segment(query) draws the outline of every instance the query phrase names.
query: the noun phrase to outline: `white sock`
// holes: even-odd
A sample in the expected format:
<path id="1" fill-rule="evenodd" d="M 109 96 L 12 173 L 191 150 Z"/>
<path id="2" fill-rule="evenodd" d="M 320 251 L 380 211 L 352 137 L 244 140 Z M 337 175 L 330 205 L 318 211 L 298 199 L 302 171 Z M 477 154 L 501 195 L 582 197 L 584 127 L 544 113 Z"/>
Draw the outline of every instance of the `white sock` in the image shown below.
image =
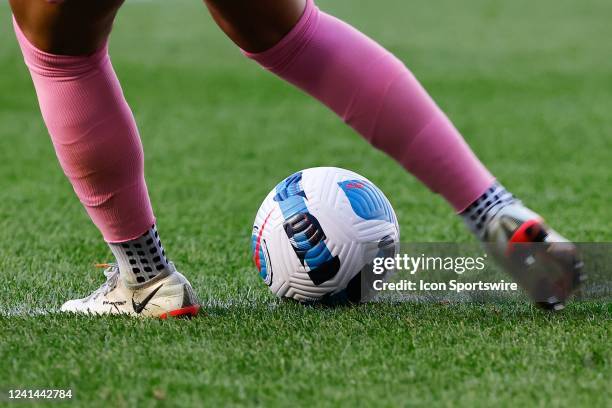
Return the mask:
<path id="1" fill-rule="evenodd" d="M 520 202 L 500 184 L 495 182 L 484 194 L 468 207 L 465 211 L 460 214 L 467 226 L 479 239 L 483 240 L 484 228 L 489 220 L 501 209 L 512 203 Z"/>
<path id="2" fill-rule="evenodd" d="M 160 274 L 170 272 L 169 263 L 162 245 L 155 224 L 151 228 L 140 237 L 131 241 L 120 243 L 109 243 L 109 246 L 117 261 L 120 272 L 120 276 L 130 284 L 140 284 L 145 283 Z"/>

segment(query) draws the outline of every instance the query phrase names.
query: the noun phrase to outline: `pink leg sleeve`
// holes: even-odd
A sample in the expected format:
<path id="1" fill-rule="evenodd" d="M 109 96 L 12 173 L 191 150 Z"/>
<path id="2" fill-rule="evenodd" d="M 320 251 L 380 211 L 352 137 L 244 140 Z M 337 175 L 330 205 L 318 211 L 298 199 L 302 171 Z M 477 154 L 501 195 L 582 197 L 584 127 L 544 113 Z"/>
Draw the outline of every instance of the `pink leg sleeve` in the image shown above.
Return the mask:
<path id="1" fill-rule="evenodd" d="M 313 1 L 308 0 L 304 15 L 288 35 L 270 50 L 258 54 L 244 53 L 270 71 L 305 91 L 326 105 L 375 146 L 390 155 L 432 190 L 440 194 L 459 212 L 468 207 L 493 183 L 494 178 L 476 157 L 459 133 L 403 63 L 375 42 L 347 24 L 318 10 Z"/>
<path id="2" fill-rule="evenodd" d="M 108 242 L 121 242 L 137 238 L 150 228 L 155 222 L 144 178 L 143 152 L 137 128 L 131 111 L 125 100 L 120 86 L 111 64 L 106 46 L 90 56 L 61 56 L 49 54 L 35 48 L 28 40 L 14 20 L 15 32 L 34 83 L 42 114 L 52 140 L 58 158 L 65 173 L 91 218 Z"/>

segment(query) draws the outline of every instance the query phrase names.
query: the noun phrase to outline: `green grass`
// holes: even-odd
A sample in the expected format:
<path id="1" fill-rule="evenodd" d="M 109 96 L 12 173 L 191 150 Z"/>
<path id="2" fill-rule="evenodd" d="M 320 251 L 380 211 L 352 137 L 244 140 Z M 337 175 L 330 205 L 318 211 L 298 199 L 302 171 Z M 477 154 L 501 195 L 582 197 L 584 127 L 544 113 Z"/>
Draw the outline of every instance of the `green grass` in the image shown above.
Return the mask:
<path id="1" fill-rule="evenodd" d="M 386 192 L 397 211 L 405 241 L 472 241 L 449 207 L 382 154 L 373 150 L 327 110 L 246 60 L 216 28 L 199 2 L 128 2 L 119 15 L 111 44 L 112 58 L 140 127 L 146 152 L 148 181 L 160 228 L 169 255 L 190 278 L 206 306 L 204 315 L 191 321 L 145 321 L 122 318 L 78 318 L 42 313 L 56 310 L 65 299 L 86 294 L 100 284 L 103 276 L 88 265 L 109 259 L 109 251 L 86 216 L 58 166 L 38 110 L 32 86 L 11 31 L 7 4 L 0 4 L 0 9 L 0 130 L 0 388 L 73 388 L 77 405 L 122 406 L 316 405 L 609 406 L 611 398 L 610 305 L 593 303 L 573 304 L 563 314 L 551 316 L 526 305 L 449 305 L 381 302 L 352 308 L 318 309 L 277 301 L 268 292 L 251 265 L 249 247 L 252 220 L 264 195 L 281 179 L 295 170 L 320 165 L 345 167 L 366 175 Z M 405 61 L 449 114 L 475 150 L 502 182 L 576 241 L 611 241 L 612 61 L 611 3 L 606 0 L 571 1 L 455 2 L 320 0 L 319 5 L 370 34 Z"/>

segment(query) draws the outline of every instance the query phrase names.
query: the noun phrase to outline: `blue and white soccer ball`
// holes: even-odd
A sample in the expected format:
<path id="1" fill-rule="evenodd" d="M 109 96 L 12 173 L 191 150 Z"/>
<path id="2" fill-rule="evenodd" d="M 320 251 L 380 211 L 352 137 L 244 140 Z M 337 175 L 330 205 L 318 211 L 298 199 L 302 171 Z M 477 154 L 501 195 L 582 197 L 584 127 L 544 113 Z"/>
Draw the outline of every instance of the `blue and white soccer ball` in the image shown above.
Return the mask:
<path id="1" fill-rule="evenodd" d="M 280 183 L 267 195 L 258 212 L 253 227 L 252 244 L 253 258 L 261 277 L 275 295 L 305 302 L 345 298 L 352 302 L 365 300 L 365 294 L 361 287 L 361 273 L 383 252 L 388 256 L 394 256 L 398 250 L 400 232 L 395 212 L 385 195 L 370 181 L 356 173 L 339 168 L 322 167 L 303 170 L 288 177 Z"/>

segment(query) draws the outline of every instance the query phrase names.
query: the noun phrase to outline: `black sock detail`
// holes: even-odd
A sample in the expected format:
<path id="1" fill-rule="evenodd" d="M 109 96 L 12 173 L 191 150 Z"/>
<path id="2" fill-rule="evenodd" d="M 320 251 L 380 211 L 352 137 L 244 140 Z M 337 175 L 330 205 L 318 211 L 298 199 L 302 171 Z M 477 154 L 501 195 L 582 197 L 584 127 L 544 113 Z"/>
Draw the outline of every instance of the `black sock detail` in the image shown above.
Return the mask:
<path id="1" fill-rule="evenodd" d="M 153 225 L 149 230 L 137 239 L 119 244 L 109 244 L 113 253 L 117 260 L 121 273 L 124 274 L 129 282 L 138 283 L 143 283 L 155 277 L 162 272 L 169 269 L 169 262 L 167 258 L 155 225 Z"/>
<path id="2" fill-rule="evenodd" d="M 482 238 L 484 228 L 489 220 L 502 208 L 509 204 L 517 201 L 512 194 L 507 191 L 503 186 L 496 182 L 482 195 L 463 212 L 459 215 L 461 215 L 471 231 L 475 233 L 478 237 Z"/>

